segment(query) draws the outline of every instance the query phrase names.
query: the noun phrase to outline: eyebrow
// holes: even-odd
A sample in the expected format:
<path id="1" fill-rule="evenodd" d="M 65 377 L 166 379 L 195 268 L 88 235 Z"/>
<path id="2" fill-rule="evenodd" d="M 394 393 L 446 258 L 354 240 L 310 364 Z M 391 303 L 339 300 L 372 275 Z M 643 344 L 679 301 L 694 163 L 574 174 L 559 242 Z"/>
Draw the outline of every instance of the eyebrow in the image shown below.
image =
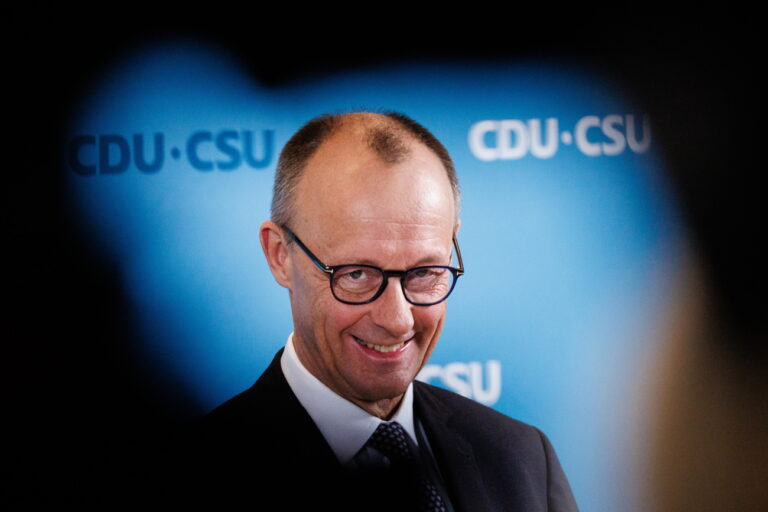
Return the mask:
<path id="1" fill-rule="evenodd" d="M 385 268 L 378 264 L 379 263 L 366 258 L 350 263 L 341 263 L 340 265 L 366 265 L 380 268 L 383 270 L 406 270 L 423 266 L 449 266 L 452 260 L 450 260 L 446 263 L 435 262 L 443 259 L 440 257 L 436 257 L 435 255 L 431 255 L 420 258 L 415 264 L 404 269 L 391 269 Z M 453 251 L 451 251 L 451 259 L 453 255 Z M 337 265 L 330 265 L 333 266 L 339 266 Z"/>
<path id="2" fill-rule="evenodd" d="M 453 249 L 456 249 L 456 256 L 459 261 L 459 267 L 463 275 L 463 266 L 461 262 L 461 257 L 455 235 L 452 237 L 453 247 L 450 258 L 446 265 L 438 263 L 431 263 L 431 261 L 441 259 L 435 255 L 425 256 L 418 260 L 415 265 L 404 269 L 387 269 L 380 267 L 372 260 L 365 259 L 352 263 L 341 263 L 337 265 L 331 265 L 321 262 L 317 256 L 308 248 L 304 244 L 286 225 L 279 226 L 297 243 L 316 264 L 324 268 L 323 270 L 327 272 L 330 267 L 335 267 L 349 265 L 365 265 L 385 270 L 398 272 L 426 266 L 450 266 L 453 258 Z"/>

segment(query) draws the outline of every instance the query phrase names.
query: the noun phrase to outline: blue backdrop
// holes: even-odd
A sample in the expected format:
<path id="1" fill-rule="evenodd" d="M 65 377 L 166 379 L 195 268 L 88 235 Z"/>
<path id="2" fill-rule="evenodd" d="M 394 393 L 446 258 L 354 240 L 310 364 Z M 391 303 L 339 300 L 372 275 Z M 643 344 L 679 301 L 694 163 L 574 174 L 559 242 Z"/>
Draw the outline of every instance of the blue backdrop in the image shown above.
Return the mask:
<path id="1" fill-rule="evenodd" d="M 677 260 L 677 227 L 666 196 L 651 118 L 599 73 L 550 61 L 485 64 L 426 62 L 374 68 L 273 88 L 260 87 L 223 49 L 191 44 L 165 44 L 135 52 L 103 73 L 72 120 L 64 150 L 64 171 L 82 223 L 108 259 L 119 267 L 133 313 L 139 320 L 147 365 L 158 367 L 207 411 L 251 384 L 283 344 L 292 327 L 287 292 L 273 281 L 258 244 L 258 225 L 268 217 L 274 168 L 282 144 L 308 119 L 320 113 L 354 109 L 402 111 L 426 126 L 444 143 L 455 160 L 463 193 L 460 241 L 467 271 L 449 300 L 448 317 L 440 343 L 420 378 L 461 393 L 544 430 L 553 441 L 582 510 L 622 510 L 635 499 L 644 379 Z"/>

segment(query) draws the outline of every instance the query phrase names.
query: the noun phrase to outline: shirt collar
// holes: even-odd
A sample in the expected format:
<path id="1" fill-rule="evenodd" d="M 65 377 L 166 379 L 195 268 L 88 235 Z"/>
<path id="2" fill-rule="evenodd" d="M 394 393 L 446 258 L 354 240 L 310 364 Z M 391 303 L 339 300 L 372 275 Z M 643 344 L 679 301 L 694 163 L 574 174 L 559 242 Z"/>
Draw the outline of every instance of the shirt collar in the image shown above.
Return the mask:
<path id="1" fill-rule="evenodd" d="M 291 332 L 281 359 L 281 367 L 286 380 L 301 404 L 306 410 L 342 464 L 349 462 L 352 458 L 364 445 L 382 421 L 334 392 L 308 371 L 298 358 L 293 343 L 293 334 Z M 415 443 L 419 443 L 415 434 L 413 408 L 413 384 L 410 383 L 403 398 L 390 422 L 395 421 L 401 424 Z"/>

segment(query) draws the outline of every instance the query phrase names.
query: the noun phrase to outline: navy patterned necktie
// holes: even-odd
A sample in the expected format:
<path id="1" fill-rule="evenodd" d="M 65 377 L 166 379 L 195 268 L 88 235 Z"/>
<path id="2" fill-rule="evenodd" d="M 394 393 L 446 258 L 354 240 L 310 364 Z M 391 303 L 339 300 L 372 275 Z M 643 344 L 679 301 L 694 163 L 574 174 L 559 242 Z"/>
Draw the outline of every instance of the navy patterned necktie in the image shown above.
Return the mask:
<path id="1" fill-rule="evenodd" d="M 397 422 L 383 423 L 382 421 L 366 443 L 389 459 L 393 470 L 407 469 L 416 471 L 419 485 L 419 510 L 433 512 L 446 512 L 447 508 L 443 499 L 435 486 L 420 468 L 419 456 L 417 452 L 418 448 L 413 444 L 404 428 Z"/>

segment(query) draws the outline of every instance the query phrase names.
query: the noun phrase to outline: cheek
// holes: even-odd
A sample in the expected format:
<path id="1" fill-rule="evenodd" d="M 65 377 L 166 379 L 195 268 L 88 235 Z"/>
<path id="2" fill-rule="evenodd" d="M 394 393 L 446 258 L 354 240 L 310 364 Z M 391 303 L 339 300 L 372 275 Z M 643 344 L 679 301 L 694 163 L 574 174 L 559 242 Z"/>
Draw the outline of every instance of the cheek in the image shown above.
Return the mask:
<path id="1" fill-rule="evenodd" d="M 423 368 L 430 358 L 436 347 L 444 323 L 445 313 L 445 306 L 442 305 L 434 311 L 430 311 L 434 306 L 420 312 L 415 318 L 417 324 L 417 328 L 422 334 L 420 349 L 421 355 L 419 363 L 419 369 Z"/>
<path id="2" fill-rule="evenodd" d="M 346 305 L 338 301 L 331 296 L 329 301 L 322 304 L 318 304 L 318 307 L 324 307 L 327 313 L 326 318 L 326 326 L 331 332 L 329 334 L 339 338 L 345 330 L 357 324 L 365 315 L 364 307 L 356 306 Z"/>
<path id="3" fill-rule="evenodd" d="M 425 336 L 433 336 L 432 343 L 433 344 L 437 341 L 437 337 L 441 332 L 445 317 L 446 310 L 445 303 L 438 305 L 420 309 L 417 309 L 414 315 L 419 330 L 423 332 Z"/>
<path id="4" fill-rule="evenodd" d="M 324 317 L 328 316 L 327 312 L 329 307 L 328 299 L 333 300 L 328 289 L 328 282 L 324 279 L 319 279 L 315 276 L 297 272 L 292 279 L 291 298 L 294 308 L 294 318 L 298 324 L 302 325 L 307 334 L 311 332 L 317 333 L 316 328 L 325 322 Z"/>

